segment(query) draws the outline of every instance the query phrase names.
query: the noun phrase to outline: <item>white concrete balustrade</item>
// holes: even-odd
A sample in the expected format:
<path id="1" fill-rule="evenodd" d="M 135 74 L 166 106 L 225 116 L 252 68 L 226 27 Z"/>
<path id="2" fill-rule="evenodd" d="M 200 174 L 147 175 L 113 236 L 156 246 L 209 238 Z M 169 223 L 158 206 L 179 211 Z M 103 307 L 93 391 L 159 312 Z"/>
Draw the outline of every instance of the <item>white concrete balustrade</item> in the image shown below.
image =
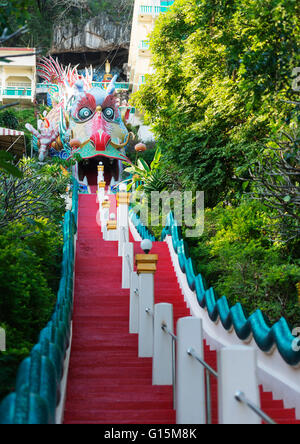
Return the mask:
<path id="1" fill-rule="evenodd" d="M 133 263 L 134 259 L 134 248 L 133 243 L 128 242 L 124 242 L 126 243 L 123 243 L 122 266 L 122 288 L 125 289 L 129 289 L 131 284 L 131 275 L 134 267 Z"/>
<path id="2" fill-rule="evenodd" d="M 117 194 L 118 212 L 117 217 L 118 215 L 118 220 L 117 227 L 118 225 L 119 234 L 118 255 L 123 257 L 123 247 L 124 243 L 129 243 L 129 208 L 128 210 L 129 202 L 129 193 L 127 193 L 127 186 L 123 183 L 119 188 L 120 192 Z"/>

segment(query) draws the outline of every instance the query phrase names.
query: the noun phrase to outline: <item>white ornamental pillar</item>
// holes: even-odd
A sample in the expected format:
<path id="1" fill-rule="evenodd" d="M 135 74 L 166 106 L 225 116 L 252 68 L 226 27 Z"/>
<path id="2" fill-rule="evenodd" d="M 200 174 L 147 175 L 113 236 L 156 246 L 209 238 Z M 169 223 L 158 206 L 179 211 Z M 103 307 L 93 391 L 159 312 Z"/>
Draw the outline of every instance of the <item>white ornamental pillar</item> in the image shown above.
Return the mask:
<path id="1" fill-rule="evenodd" d="M 136 254 L 137 273 L 139 277 L 139 329 L 138 352 L 139 357 L 153 357 L 153 346 L 154 324 L 153 315 L 154 317 L 154 279 L 157 267 L 158 256 L 154 254 Z"/>
<path id="2" fill-rule="evenodd" d="M 100 208 L 101 208 L 102 202 L 104 201 L 105 195 L 106 182 L 104 181 L 102 181 L 98 183 L 98 200 Z"/>
<path id="3" fill-rule="evenodd" d="M 134 334 L 138 333 L 139 325 L 139 279 L 138 275 L 134 270 L 131 274 L 130 293 L 130 311 L 129 332 L 133 334 Z"/>
<path id="4" fill-rule="evenodd" d="M 255 405 L 260 407 L 260 400 L 257 376 L 257 358 L 256 349 L 242 345 L 240 346 L 232 346 L 221 349 L 218 353 L 218 371 L 219 375 L 218 394 L 219 424 L 247 424 L 256 425 L 261 423 L 259 416 L 254 413 L 247 405 L 237 400 L 236 395 L 240 392 Z"/>
<path id="5" fill-rule="evenodd" d="M 104 231 L 104 227 L 105 227 L 109 219 L 110 210 L 110 206 L 111 206 L 109 198 L 108 199 L 107 195 L 102 203 L 100 213 L 101 226 L 102 232 Z"/>
<path id="6" fill-rule="evenodd" d="M 127 242 L 123 244 L 123 250 L 122 271 L 122 288 L 125 289 L 129 289 L 131 284 L 131 275 L 133 271 L 134 248 L 134 247 L 133 243 L 132 243 Z"/>
<path id="7" fill-rule="evenodd" d="M 0 352 L 2 352 L 6 351 L 6 333 L 4 329 L 2 328 L 0 328 Z"/>
<path id="8" fill-rule="evenodd" d="M 122 256 L 123 252 L 123 244 L 129 241 L 129 210 L 130 194 L 126 192 L 127 188 L 124 184 L 120 186 L 120 191 L 117 195 L 118 217 L 119 244 L 118 253 L 119 256 Z"/>
<path id="9" fill-rule="evenodd" d="M 173 305 L 166 303 L 155 304 L 154 313 L 154 349 L 152 366 L 153 364 L 152 383 L 154 385 L 173 385 L 173 363 L 174 358 L 173 353 L 173 337 L 166 331 L 162 328 L 165 327 L 170 332 L 174 334 Z"/>
<path id="10" fill-rule="evenodd" d="M 185 317 L 179 319 L 177 323 L 177 358 L 176 387 L 176 424 L 205 424 L 206 420 L 205 409 L 205 395 L 204 368 L 188 351 L 193 350 L 203 360 L 204 352 L 202 322 L 201 318 L 192 317 Z"/>

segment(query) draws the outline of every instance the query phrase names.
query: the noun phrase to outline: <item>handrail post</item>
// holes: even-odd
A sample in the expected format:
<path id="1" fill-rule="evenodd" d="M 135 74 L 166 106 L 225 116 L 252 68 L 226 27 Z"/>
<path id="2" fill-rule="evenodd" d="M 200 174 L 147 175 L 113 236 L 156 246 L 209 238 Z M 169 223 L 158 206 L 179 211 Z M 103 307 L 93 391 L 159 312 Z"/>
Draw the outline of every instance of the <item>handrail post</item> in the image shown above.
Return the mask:
<path id="1" fill-rule="evenodd" d="M 104 228 L 106 225 L 109 219 L 110 209 L 111 203 L 110 205 L 110 200 L 104 200 L 107 198 L 105 198 L 100 207 L 100 217 L 101 229 L 104 234 Z"/>
<path id="2" fill-rule="evenodd" d="M 153 357 L 153 335 L 154 329 L 153 322 L 154 300 L 154 278 L 156 271 L 156 266 L 158 258 L 157 255 L 138 254 L 136 255 L 137 271 L 139 278 L 139 329 L 138 352 L 139 357 Z"/>
<path id="3" fill-rule="evenodd" d="M 130 292 L 130 309 L 129 332 L 133 334 L 134 334 L 138 333 L 139 329 L 139 280 L 137 272 L 133 271 L 132 271 L 131 275 Z"/>
<path id="4" fill-rule="evenodd" d="M 218 383 L 219 415 L 219 424 L 261 424 L 260 418 L 244 404 L 237 401 L 235 398 L 236 392 L 243 392 L 255 405 L 260 406 L 260 401 L 257 377 L 257 358 L 255 349 L 245 346 L 232 346 L 221 349 L 218 353 L 219 385 Z"/>
<path id="5" fill-rule="evenodd" d="M 165 325 L 173 333 L 174 329 L 173 322 L 173 305 L 166 303 L 155 304 L 154 311 L 154 336 L 153 359 L 153 366 L 152 381 L 153 385 L 173 385 L 173 358 L 172 351 L 173 341 L 172 337 L 163 330 L 162 326 Z"/>
<path id="6" fill-rule="evenodd" d="M 4 329 L 0 327 L 0 350 L 1 352 L 6 351 L 6 333 Z"/>
<path id="7" fill-rule="evenodd" d="M 120 191 L 117 195 L 118 215 L 119 242 L 118 249 L 118 255 L 121 256 L 123 255 L 123 246 L 124 242 L 129 242 L 129 207 L 130 195 L 127 191 L 126 185 L 125 187 L 120 186 Z"/>
<path id="8" fill-rule="evenodd" d="M 127 242 L 123 244 L 123 249 L 122 270 L 122 288 L 124 289 L 128 289 L 130 288 L 131 280 L 131 275 L 133 267 L 134 250 L 134 246 L 133 243 Z"/>
<path id="9" fill-rule="evenodd" d="M 108 241 L 108 233 L 107 226 L 108 220 L 103 226 L 102 231 L 103 235 L 103 239 L 104 241 Z"/>
<path id="10" fill-rule="evenodd" d="M 100 207 L 102 203 L 104 201 L 105 193 L 106 182 L 104 181 L 98 183 L 98 200 Z"/>
<path id="11" fill-rule="evenodd" d="M 204 352 L 202 322 L 201 318 L 191 317 L 180 318 L 177 324 L 177 354 L 176 397 L 176 420 L 177 424 L 205 424 L 206 420 L 205 416 L 205 394 L 204 371 L 204 367 L 197 362 L 193 357 L 188 354 L 188 350 L 192 347 L 201 358 Z"/>

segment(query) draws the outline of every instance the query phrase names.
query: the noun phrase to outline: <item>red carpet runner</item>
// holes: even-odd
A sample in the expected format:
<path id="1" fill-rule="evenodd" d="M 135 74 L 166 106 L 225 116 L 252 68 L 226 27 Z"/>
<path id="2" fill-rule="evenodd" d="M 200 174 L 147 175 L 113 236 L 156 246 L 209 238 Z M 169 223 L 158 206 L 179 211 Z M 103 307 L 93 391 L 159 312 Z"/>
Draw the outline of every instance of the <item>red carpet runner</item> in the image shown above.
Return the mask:
<path id="1" fill-rule="evenodd" d="M 79 222 L 76 260 L 75 299 L 73 322 L 73 338 L 65 412 L 65 424 L 174 424 L 176 415 L 172 408 L 172 388 L 152 386 L 152 358 L 138 358 L 138 350 L 137 335 L 128 334 L 129 312 L 129 290 L 121 290 L 121 260 L 117 255 L 117 243 L 103 241 L 99 227 L 96 222 L 96 215 L 98 208 L 95 195 L 79 195 Z M 155 243 L 153 253 L 159 253 L 158 271 L 155 280 L 155 303 L 168 302 L 174 305 L 175 324 L 178 318 L 190 314 L 183 299 L 170 258 L 167 245 L 163 243 Z M 295 410 L 284 410 L 282 401 L 273 401 L 271 393 L 261 393 L 262 408 L 279 423 L 295 423 Z M 212 377 L 213 422 L 217 423 L 217 383 Z M 216 368 L 216 353 L 205 346 L 205 359 Z M 137 243 L 134 247 L 139 250 Z"/>

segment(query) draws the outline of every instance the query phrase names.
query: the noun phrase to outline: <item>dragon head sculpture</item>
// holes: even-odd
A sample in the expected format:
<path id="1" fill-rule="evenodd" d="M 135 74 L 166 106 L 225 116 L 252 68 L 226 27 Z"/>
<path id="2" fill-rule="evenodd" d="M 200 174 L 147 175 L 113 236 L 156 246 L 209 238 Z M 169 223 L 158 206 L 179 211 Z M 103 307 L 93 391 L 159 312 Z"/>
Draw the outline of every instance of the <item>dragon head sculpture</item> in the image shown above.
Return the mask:
<path id="1" fill-rule="evenodd" d="M 48 83 L 48 91 L 54 104 L 50 112 L 42 116 L 38 123 L 38 131 L 27 123 L 26 127 L 35 136 L 39 152 L 39 159 L 43 162 L 47 154 L 60 156 L 66 158 L 70 158 L 76 153 L 80 154 L 82 158 L 86 159 L 98 156 L 102 156 L 129 162 L 125 154 L 125 148 L 129 141 L 130 135 L 123 121 L 115 93 L 115 84 L 118 77 L 114 77 L 105 89 L 101 87 L 93 87 L 92 83 L 93 71 L 86 70 L 85 76 L 80 76 L 76 68 L 68 67 L 64 68 L 51 57 L 42 59 L 38 66 L 38 74 Z"/>
<path id="2" fill-rule="evenodd" d="M 124 152 L 124 148 L 128 143 L 130 136 L 123 122 L 114 91 L 114 83 L 116 79 L 114 78 L 106 90 L 99 87 L 95 87 L 85 91 L 83 81 L 78 81 L 75 85 L 76 92 L 70 100 L 68 113 L 69 119 L 68 123 L 69 127 L 70 143 L 71 147 L 81 154 L 85 159 L 96 155 L 100 155 L 113 158 L 120 158 Z"/>

